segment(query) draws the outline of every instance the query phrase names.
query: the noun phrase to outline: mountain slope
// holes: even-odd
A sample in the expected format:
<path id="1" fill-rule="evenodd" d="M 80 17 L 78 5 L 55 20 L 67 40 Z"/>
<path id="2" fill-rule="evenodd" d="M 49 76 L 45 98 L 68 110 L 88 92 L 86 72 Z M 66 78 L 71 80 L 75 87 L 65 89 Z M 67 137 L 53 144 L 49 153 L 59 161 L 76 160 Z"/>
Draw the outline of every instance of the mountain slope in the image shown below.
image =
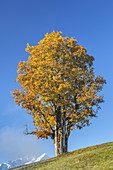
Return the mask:
<path id="1" fill-rule="evenodd" d="M 37 155 L 31 156 L 26 156 L 22 158 L 20 158 L 16 160 L 6 162 L 2 164 L 0 164 L 0 170 L 5 170 L 13 168 L 24 165 L 30 164 L 36 162 L 41 161 L 45 159 L 49 158 L 45 153 L 40 156 L 35 156 Z"/>
<path id="2" fill-rule="evenodd" d="M 58 157 L 53 158 L 43 161 L 36 163 L 35 163 L 28 165 L 16 168 L 14 169 L 17 170 L 38 170 L 45 170 L 43 169 L 50 170 L 61 170 L 66 169 L 64 170 L 75 169 L 94 169 L 98 170 L 103 169 L 107 170 L 108 169 L 113 169 L 113 142 L 109 143 L 108 143 L 91 147 L 86 148 L 77 150 L 78 151 L 69 152 L 71 153 L 66 153 Z"/>

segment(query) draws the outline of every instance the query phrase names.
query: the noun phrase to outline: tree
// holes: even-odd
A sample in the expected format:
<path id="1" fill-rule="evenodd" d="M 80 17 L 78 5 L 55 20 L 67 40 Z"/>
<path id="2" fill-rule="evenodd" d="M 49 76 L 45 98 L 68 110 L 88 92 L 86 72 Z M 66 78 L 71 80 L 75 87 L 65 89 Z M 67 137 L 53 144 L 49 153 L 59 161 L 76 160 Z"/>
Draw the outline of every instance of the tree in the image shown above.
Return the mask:
<path id="1" fill-rule="evenodd" d="M 15 102 L 19 105 L 26 109 L 27 113 L 33 116 L 33 122 L 35 127 L 34 131 L 28 134 L 35 134 L 39 140 L 39 138 L 46 138 L 50 137 L 54 141 L 55 145 L 55 150 L 56 156 L 63 153 L 63 152 L 67 152 L 68 140 L 71 130 L 78 128 L 80 129 L 85 126 L 89 126 L 90 120 L 93 116 L 95 118 L 97 113 L 100 108 L 99 104 L 103 102 L 103 97 L 99 93 L 106 82 L 103 78 L 99 75 L 95 78 L 93 65 L 94 57 L 87 54 L 87 50 L 78 44 L 76 40 L 72 38 L 67 37 L 63 37 L 60 32 L 54 32 L 54 31 L 49 34 L 47 33 L 43 39 L 35 46 L 30 47 L 28 43 L 26 50 L 30 55 L 27 61 L 19 62 L 17 71 L 18 75 L 16 81 L 19 81 L 21 88 L 19 89 L 15 89 L 12 94 Z"/>

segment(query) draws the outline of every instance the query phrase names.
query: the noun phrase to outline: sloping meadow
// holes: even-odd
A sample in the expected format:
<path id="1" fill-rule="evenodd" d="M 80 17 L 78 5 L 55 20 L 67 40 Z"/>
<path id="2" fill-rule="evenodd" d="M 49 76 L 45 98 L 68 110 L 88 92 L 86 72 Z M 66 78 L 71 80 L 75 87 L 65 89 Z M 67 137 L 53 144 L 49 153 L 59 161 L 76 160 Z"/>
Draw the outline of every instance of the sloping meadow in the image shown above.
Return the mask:
<path id="1" fill-rule="evenodd" d="M 29 165 L 16 168 L 14 169 L 17 170 L 37 170 L 59 170 L 68 169 L 66 170 L 75 169 L 96 169 L 94 170 L 101 169 L 105 169 L 105 170 L 109 169 L 113 169 L 113 142 L 109 143 L 108 143 L 100 145 L 90 147 L 82 149 L 77 150 L 69 153 L 62 154 L 61 156 L 53 158 L 43 161 L 42 161 L 38 163 L 34 163 Z"/>

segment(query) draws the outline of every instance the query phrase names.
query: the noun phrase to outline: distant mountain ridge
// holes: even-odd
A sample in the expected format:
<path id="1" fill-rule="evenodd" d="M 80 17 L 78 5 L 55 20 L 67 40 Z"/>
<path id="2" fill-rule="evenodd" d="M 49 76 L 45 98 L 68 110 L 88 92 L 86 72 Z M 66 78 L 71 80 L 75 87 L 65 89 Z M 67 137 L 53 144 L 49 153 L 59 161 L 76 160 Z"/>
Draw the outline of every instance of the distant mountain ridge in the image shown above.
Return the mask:
<path id="1" fill-rule="evenodd" d="M 41 154 L 43 155 L 36 157 L 38 156 L 28 156 L 21 158 L 18 159 L 13 161 L 10 161 L 0 164 L 0 170 L 6 170 L 12 168 L 19 167 L 17 166 L 25 165 L 37 162 L 44 160 L 49 158 L 45 152 L 44 154 Z"/>

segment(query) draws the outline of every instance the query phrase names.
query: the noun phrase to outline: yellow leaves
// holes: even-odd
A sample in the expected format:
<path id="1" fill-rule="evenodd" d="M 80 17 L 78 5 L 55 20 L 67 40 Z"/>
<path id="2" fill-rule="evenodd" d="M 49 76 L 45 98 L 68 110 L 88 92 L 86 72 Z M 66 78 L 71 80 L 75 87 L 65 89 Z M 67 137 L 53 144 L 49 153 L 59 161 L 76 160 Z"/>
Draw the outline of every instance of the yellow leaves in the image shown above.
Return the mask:
<path id="1" fill-rule="evenodd" d="M 54 130 L 55 118 L 55 109 L 61 106 L 61 114 L 66 113 L 66 117 L 67 125 L 70 120 L 75 126 L 78 120 L 79 124 L 81 119 L 85 121 L 85 117 L 91 116 L 92 110 L 93 105 L 96 106 L 103 101 L 101 96 L 97 95 L 97 93 L 102 87 L 105 82 L 100 75 L 95 79 L 92 65 L 94 58 L 86 53 L 88 51 L 81 46 L 80 46 L 74 38 L 64 37 L 60 34 L 62 33 L 57 31 L 57 32 L 53 31 L 53 32 L 49 34 L 47 33 L 43 39 L 35 46 L 31 46 L 27 43 L 26 51 L 30 53 L 27 61 L 20 61 L 18 65 L 18 71 L 17 69 L 18 76 L 15 81 L 19 81 L 21 87 L 21 91 L 16 88 L 12 94 L 16 104 L 20 105 L 24 108 L 26 108 L 28 112 L 30 111 L 33 116 L 34 125 L 37 126 L 40 131 L 36 131 L 37 137 L 46 138 L 51 134 L 50 125 Z"/>
<path id="2" fill-rule="evenodd" d="M 26 52 L 30 50 L 30 47 L 28 42 L 27 44 L 27 48 L 25 50 Z"/>
<path id="3" fill-rule="evenodd" d="M 44 97 L 44 101 L 48 101 L 49 99 L 49 97 Z"/>
<path id="4" fill-rule="evenodd" d="M 51 79 L 51 75 L 49 75 L 48 78 Z"/>

